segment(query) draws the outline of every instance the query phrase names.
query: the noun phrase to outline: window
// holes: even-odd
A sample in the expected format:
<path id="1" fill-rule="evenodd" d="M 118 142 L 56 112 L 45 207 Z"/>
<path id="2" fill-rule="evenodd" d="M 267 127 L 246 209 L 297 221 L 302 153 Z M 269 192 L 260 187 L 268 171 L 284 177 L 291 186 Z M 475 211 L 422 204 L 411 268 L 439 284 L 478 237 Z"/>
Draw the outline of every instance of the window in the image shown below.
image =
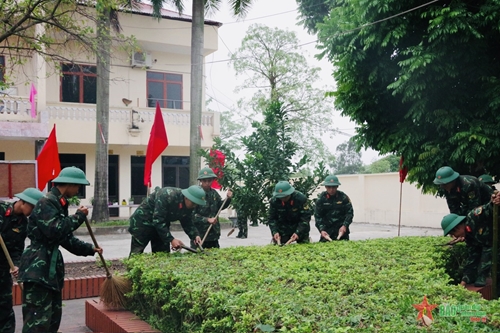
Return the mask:
<path id="1" fill-rule="evenodd" d="M 78 168 L 85 172 L 86 168 L 86 158 L 85 154 L 61 154 L 60 152 L 59 156 L 61 168 L 62 169 L 66 167 L 70 167 L 73 166 Z M 79 190 L 77 197 L 81 198 L 85 198 L 86 194 L 86 188 L 87 186 L 82 185 Z"/>
<path id="2" fill-rule="evenodd" d="M 177 156 L 162 156 L 162 174 L 163 178 L 162 182 L 163 188 L 168 186 L 173 187 L 185 188 L 189 187 L 189 157 Z"/>
<path id="3" fill-rule="evenodd" d="M 61 93 L 61 102 L 88 103 L 96 104 L 96 82 L 97 84 L 96 66 L 92 66 L 71 64 L 62 64 Z"/>
<path id="4" fill-rule="evenodd" d="M 0 160 L 3 160 L 1 161 L 5 160 L 5 152 L 0 152 Z"/>
<path id="5" fill-rule="evenodd" d="M 5 56 L 0 56 L 0 82 L 5 82 L 5 77 L 4 79 L 5 71 Z"/>
<path id="6" fill-rule="evenodd" d="M 147 72 L 147 85 L 148 107 L 155 107 L 158 100 L 160 107 L 172 109 L 182 109 L 182 74 L 175 74 L 152 72 Z"/>

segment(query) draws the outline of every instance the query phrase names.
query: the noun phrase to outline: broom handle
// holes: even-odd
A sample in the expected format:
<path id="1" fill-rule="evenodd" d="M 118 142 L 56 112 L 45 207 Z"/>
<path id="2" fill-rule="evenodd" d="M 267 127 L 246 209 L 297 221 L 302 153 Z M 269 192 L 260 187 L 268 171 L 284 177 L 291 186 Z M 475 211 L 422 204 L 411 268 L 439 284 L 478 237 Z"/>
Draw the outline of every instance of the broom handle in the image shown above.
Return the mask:
<path id="1" fill-rule="evenodd" d="M 95 247 L 98 248 L 99 248 L 98 244 L 95 237 L 90 225 L 88 219 L 85 219 L 85 223 L 87 227 L 89 233 L 93 241 Z M 106 274 L 108 278 L 111 277 L 111 274 L 108 268 L 104 258 L 102 254 L 98 252 L 99 256 L 106 271 Z"/>
<path id="2" fill-rule="evenodd" d="M 13 270 L 15 269 L 15 266 L 11 258 L 5 243 L 3 239 L 0 234 L 0 244 L 2 248 L 6 258 L 7 258 L 8 263 L 12 271 Z"/>
<path id="3" fill-rule="evenodd" d="M 213 225 L 214 224 L 210 224 L 210 225 L 205 234 L 201 242 L 201 244 L 202 246 L 209 233 Z M 215 217 L 217 219 L 223 207 L 227 201 L 228 199 L 228 197 L 226 196 Z"/>
<path id="4" fill-rule="evenodd" d="M 498 244 L 499 239 L 498 238 L 499 231 L 498 218 L 499 208 L 497 205 L 493 205 L 493 233 L 492 264 L 492 283 L 491 287 L 492 291 L 492 299 L 494 300 L 498 298 L 498 292 L 497 287 L 498 283 L 497 278 L 498 280 L 498 253 L 499 249 Z"/>

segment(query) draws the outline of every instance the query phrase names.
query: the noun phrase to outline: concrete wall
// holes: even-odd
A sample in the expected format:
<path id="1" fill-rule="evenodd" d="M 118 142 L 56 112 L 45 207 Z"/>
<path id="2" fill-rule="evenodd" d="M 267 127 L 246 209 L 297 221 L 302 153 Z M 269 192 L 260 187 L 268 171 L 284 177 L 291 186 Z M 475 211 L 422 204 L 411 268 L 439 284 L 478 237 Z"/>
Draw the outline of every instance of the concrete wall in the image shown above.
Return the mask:
<path id="1" fill-rule="evenodd" d="M 341 185 L 339 189 L 347 194 L 351 199 L 354 209 L 354 222 L 365 222 L 381 224 L 397 225 L 399 221 L 400 193 L 401 186 L 398 173 L 383 173 L 385 174 L 349 175 L 338 175 Z M 440 223 L 443 216 L 449 213 L 445 199 L 422 193 L 416 186 L 405 181 L 402 186 L 401 215 L 401 225 L 408 226 L 431 227 L 440 228 Z M 318 189 L 317 193 L 324 191 L 324 187 L 322 186 Z M 312 197 L 317 197 L 315 192 Z"/>

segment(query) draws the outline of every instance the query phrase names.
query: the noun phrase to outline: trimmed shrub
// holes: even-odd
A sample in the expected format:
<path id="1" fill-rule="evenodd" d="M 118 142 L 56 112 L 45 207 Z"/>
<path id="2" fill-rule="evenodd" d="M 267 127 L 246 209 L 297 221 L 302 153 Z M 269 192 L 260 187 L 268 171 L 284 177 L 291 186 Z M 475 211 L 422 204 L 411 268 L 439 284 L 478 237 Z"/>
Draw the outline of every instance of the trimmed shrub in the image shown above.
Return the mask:
<path id="1" fill-rule="evenodd" d="M 424 324 L 416 319 L 418 312 L 412 305 L 421 303 L 425 294 L 430 304 L 466 306 L 473 305 L 486 313 L 488 323 L 472 322 L 469 317 L 440 315 L 437 307 L 433 312 L 434 322 L 424 331 L 433 332 L 498 332 L 500 325 L 500 306 L 498 301 L 485 301 L 476 293 L 468 291 L 454 283 L 447 270 L 458 269 L 458 265 L 451 260 L 449 247 L 436 246 L 445 243 L 450 238 L 438 237 L 401 237 L 397 238 L 282 246 L 241 247 L 207 250 L 205 254 L 145 254 L 127 260 L 128 276 L 133 282 L 130 309 L 162 332 L 215 332 L 219 333 L 278 332 L 320 332 L 324 333 L 343 332 L 422 332 Z M 456 246 L 453 251 L 464 251 Z"/>

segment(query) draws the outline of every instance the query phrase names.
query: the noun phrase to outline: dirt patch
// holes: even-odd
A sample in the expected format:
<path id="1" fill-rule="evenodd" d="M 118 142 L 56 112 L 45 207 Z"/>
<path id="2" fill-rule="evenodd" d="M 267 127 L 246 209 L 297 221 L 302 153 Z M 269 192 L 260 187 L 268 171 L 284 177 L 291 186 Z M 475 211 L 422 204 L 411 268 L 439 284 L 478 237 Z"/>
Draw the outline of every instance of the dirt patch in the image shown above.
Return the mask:
<path id="1" fill-rule="evenodd" d="M 100 260 L 95 261 L 73 262 L 65 262 L 65 278 L 74 278 L 90 276 L 102 275 L 106 275 L 106 270 L 102 265 Z M 113 276 L 118 273 L 122 274 L 127 271 L 124 265 L 120 260 L 107 260 L 108 269 Z"/>

